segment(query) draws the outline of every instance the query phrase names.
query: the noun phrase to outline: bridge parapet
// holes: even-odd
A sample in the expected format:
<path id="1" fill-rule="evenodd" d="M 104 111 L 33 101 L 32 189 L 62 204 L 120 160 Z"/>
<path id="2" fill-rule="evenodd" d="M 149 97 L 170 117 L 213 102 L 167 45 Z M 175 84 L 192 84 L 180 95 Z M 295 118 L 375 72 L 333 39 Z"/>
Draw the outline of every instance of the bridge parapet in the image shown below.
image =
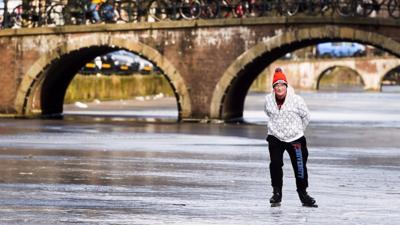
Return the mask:
<path id="1" fill-rule="evenodd" d="M 45 1 L 41 0 L 25 1 L 15 4 L 15 1 L 8 0 L 4 0 L 0 6 L 0 29 L 12 28 L 50 26 L 50 27 L 68 25 L 79 25 L 91 23 L 127 23 L 150 22 L 158 22 L 166 20 L 178 21 L 185 20 L 191 21 L 200 19 L 211 20 L 218 18 L 267 18 L 275 16 L 279 16 L 291 18 L 296 15 L 310 16 L 310 18 L 319 16 L 332 17 L 342 17 L 347 18 L 351 17 L 364 18 L 389 18 L 397 21 L 400 17 L 399 3 L 395 0 L 381 1 L 360 1 L 354 0 L 342 2 L 334 1 L 276 1 L 266 0 L 250 1 L 246 0 L 234 1 L 207 1 L 203 0 L 186 2 L 186 1 L 179 2 L 168 0 L 162 0 L 140 1 L 135 0 L 107 1 L 98 5 L 95 10 L 91 9 L 90 2 L 84 1 L 67 1 L 51 0 Z"/>

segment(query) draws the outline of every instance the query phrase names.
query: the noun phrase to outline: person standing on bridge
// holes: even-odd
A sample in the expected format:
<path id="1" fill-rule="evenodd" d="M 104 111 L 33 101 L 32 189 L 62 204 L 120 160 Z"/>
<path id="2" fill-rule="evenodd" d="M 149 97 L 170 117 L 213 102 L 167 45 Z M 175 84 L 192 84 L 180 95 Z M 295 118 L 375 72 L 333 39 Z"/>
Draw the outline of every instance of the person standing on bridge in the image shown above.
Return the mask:
<path id="1" fill-rule="evenodd" d="M 310 114 L 303 98 L 295 94 L 293 88 L 289 86 L 286 77 L 281 68 L 277 68 L 274 73 L 272 86 L 273 86 L 272 92 L 266 96 L 264 109 L 268 119 L 267 127 L 268 131 L 267 139 L 270 157 L 270 167 L 271 184 L 273 188 L 273 195 L 270 199 L 271 207 L 280 206 L 282 198 L 283 174 L 282 168 L 283 166 L 283 155 L 285 150 L 289 153 L 296 180 L 297 191 L 303 206 L 313 207 L 317 207 L 316 202 L 306 191 L 308 184 L 308 175 L 306 166 L 308 155 L 307 144 L 304 132 L 310 120 Z"/>
<path id="2" fill-rule="evenodd" d="M 100 23 L 102 19 L 107 20 L 104 22 L 114 22 L 114 10 L 113 6 L 114 4 L 113 0 L 91 0 L 90 8 L 89 9 L 92 14 L 94 24 L 95 23 Z M 99 13 L 101 9 L 102 17 L 101 19 Z"/>
<path id="3" fill-rule="evenodd" d="M 95 23 L 97 23 L 101 22 L 100 16 L 99 13 L 100 5 L 104 3 L 106 1 L 104 0 L 91 0 L 91 3 L 89 9 L 92 14 L 92 17 Z"/>

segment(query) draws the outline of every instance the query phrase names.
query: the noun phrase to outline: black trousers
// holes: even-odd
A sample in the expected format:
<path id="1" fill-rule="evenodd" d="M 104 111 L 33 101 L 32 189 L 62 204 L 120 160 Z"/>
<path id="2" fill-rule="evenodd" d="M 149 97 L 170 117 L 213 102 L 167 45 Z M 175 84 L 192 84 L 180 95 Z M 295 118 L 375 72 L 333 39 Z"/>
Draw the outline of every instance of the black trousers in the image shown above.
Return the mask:
<path id="1" fill-rule="evenodd" d="M 306 139 L 304 136 L 292 142 L 284 142 L 271 135 L 268 135 L 267 140 L 269 145 L 270 163 L 270 167 L 271 183 L 273 187 L 282 187 L 283 183 L 283 172 L 282 168 L 284 164 L 283 161 L 283 155 L 285 150 L 287 151 L 290 157 L 296 181 L 297 190 L 305 190 L 308 186 L 308 176 L 306 164 L 307 163 L 308 153 Z"/>

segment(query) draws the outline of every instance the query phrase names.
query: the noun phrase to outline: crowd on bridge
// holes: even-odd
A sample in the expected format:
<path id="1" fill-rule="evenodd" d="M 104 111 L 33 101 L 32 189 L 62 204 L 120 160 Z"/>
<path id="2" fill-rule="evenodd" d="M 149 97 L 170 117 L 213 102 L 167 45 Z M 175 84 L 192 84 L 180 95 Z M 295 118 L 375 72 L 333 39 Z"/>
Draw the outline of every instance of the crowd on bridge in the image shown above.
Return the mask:
<path id="1" fill-rule="evenodd" d="M 105 23 L 117 23 L 138 22 L 142 21 L 151 22 L 166 20 L 183 20 L 226 18 L 239 18 L 273 16 L 293 16 L 299 14 L 314 16 L 320 15 L 327 16 L 351 16 L 390 17 L 396 19 L 400 18 L 400 0 L 281 0 L 0 0 L 0 28 L 12 28 L 46 26 L 58 26 L 72 24 Z"/>

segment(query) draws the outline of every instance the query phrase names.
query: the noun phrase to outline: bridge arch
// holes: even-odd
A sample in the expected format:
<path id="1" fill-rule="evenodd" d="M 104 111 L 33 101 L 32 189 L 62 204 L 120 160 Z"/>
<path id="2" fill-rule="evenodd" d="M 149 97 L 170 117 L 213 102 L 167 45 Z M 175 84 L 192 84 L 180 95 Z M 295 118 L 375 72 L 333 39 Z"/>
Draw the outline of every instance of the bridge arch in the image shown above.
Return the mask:
<path id="1" fill-rule="evenodd" d="M 360 77 L 363 87 L 365 87 L 365 78 L 359 73 L 355 67 L 347 65 L 328 65 L 328 66 L 321 68 L 318 69 L 315 73 L 317 76 L 316 82 L 316 86 L 315 88 L 316 90 L 320 90 L 320 83 L 324 76 L 330 71 L 331 71 L 336 68 L 340 68 L 347 69 L 353 71 L 356 75 L 356 76 Z"/>
<path id="2" fill-rule="evenodd" d="M 14 104 L 18 113 L 22 115 L 28 115 L 33 114 L 31 104 L 34 100 L 35 91 L 42 87 L 41 92 L 45 94 L 44 101 L 41 101 L 42 114 L 55 115 L 62 114 L 64 97 L 68 86 L 74 76 L 78 71 L 88 61 L 99 55 L 122 49 L 135 53 L 147 59 L 152 62 L 163 71 L 174 92 L 177 101 L 178 111 L 178 119 L 185 118 L 191 115 L 191 104 L 187 87 L 183 78 L 174 66 L 155 49 L 142 43 L 120 38 L 107 37 L 107 35 L 102 36 L 97 34 L 87 37 L 73 38 L 67 43 L 57 47 L 53 50 L 41 56 L 30 68 L 23 78 L 18 90 L 17 96 Z"/>
<path id="3" fill-rule="evenodd" d="M 387 78 L 391 73 L 396 72 L 398 73 L 400 70 L 400 64 L 397 64 L 397 65 L 390 67 L 383 71 L 382 74 L 381 73 L 379 77 L 380 81 L 380 87 L 382 92 L 382 86 L 384 85 L 383 83 L 386 77 Z"/>
<path id="4" fill-rule="evenodd" d="M 364 31 L 346 27 L 332 25 L 328 26 L 307 28 L 284 32 L 262 41 L 242 54 L 228 67 L 215 87 L 210 108 L 210 117 L 216 119 L 231 120 L 242 119 L 245 98 L 252 83 L 256 78 L 267 66 L 287 53 L 312 45 L 324 42 L 335 41 L 346 41 L 357 42 L 374 46 L 387 51 L 399 57 L 400 55 L 400 43 L 377 33 Z"/>

